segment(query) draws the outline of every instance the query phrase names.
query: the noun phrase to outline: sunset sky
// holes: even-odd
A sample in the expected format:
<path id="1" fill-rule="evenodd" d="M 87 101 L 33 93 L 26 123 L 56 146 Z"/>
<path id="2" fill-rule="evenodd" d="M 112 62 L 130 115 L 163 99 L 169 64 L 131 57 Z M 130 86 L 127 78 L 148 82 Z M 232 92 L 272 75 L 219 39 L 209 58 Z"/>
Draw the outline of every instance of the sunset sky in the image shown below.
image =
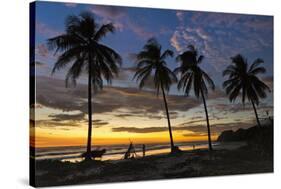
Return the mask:
<path id="1" fill-rule="evenodd" d="M 216 85 L 216 90 L 209 93 L 207 100 L 212 135 L 214 140 L 223 130 L 246 128 L 255 125 L 254 113 L 251 105 L 247 103 L 244 107 L 239 100 L 231 104 L 222 88 L 223 77 L 222 72 L 231 62 L 230 57 L 240 53 L 247 57 L 249 64 L 257 58 L 262 58 L 265 62 L 267 73 L 261 76 L 262 80 L 273 90 L 273 16 L 261 16 L 187 11 L 109 6 L 100 6 L 85 4 L 53 3 L 49 2 L 36 2 L 36 39 L 35 43 L 36 75 L 36 83 L 35 126 L 35 147 L 58 146 L 85 145 L 86 141 L 88 125 L 87 118 L 87 95 L 86 74 L 80 78 L 76 87 L 65 88 L 64 80 L 67 68 L 51 75 L 51 70 L 58 56 L 47 49 L 46 40 L 64 32 L 64 21 L 67 16 L 73 14 L 77 15 L 84 11 L 91 11 L 99 23 L 113 22 L 117 29 L 114 34 L 110 34 L 101 42 L 114 49 L 123 57 L 123 63 L 118 76 L 110 86 L 105 85 L 104 90 L 93 96 L 93 145 L 127 144 L 131 140 L 136 143 L 169 142 L 169 136 L 163 100 L 161 94 L 157 97 L 151 82 L 144 89 L 140 90 L 136 82 L 132 80 L 135 70 L 135 62 L 131 55 L 140 51 L 147 40 L 154 36 L 162 45 L 162 49 L 171 49 L 177 54 L 183 52 L 189 43 L 195 45 L 205 58 L 201 67 L 211 76 Z M 184 96 L 182 92 L 177 90 L 175 83 L 169 92 L 168 101 L 174 138 L 175 142 L 206 140 L 207 130 L 204 110 L 202 102 L 196 99 L 192 94 L 188 97 Z M 260 118 L 266 118 L 266 110 L 273 116 L 273 93 L 269 93 L 266 99 L 262 100 L 258 108 Z M 178 66 L 174 58 L 168 59 L 169 66 L 172 70 Z"/>

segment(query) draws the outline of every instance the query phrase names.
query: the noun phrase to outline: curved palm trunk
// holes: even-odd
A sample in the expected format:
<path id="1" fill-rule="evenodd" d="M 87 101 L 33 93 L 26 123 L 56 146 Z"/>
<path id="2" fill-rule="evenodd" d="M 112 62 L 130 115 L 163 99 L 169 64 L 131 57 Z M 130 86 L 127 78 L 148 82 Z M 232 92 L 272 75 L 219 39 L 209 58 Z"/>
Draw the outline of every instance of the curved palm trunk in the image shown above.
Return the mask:
<path id="1" fill-rule="evenodd" d="M 256 108 L 254 103 L 251 99 L 251 101 L 255 114 L 258 126 L 260 127 L 261 126 L 258 116 Z"/>
<path id="2" fill-rule="evenodd" d="M 92 128 L 92 80 L 91 82 L 92 78 L 91 74 L 92 72 L 92 62 L 90 52 L 89 54 L 89 65 L 88 82 L 88 122 L 88 130 L 87 147 L 87 154 L 86 159 L 91 159 L 90 153 L 91 151 L 91 144 Z"/>
<path id="3" fill-rule="evenodd" d="M 207 108 L 206 102 L 203 91 L 202 92 L 202 87 L 201 89 L 201 93 L 204 105 L 205 112 L 206 116 L 207 127 L 208 133 L 208 140 L 209 150 L 211 151 L 213 150 L 211 140 L 211 133 L 210 129 L 209 118 Z"/>
<path id="4" fill-rule="evenodd" d="M 165 93 L 162 85 L 161 83 L 161 88 L 163 96 L 165 107 L 166 113 L 168 124 L 169 132 L 170 140 L 171 148 L 171 152 L 175 151 L 174 150 L 174 144 L 173 139 L 171 126 L 170 121 L 169 112 L 167 103 Z"/>

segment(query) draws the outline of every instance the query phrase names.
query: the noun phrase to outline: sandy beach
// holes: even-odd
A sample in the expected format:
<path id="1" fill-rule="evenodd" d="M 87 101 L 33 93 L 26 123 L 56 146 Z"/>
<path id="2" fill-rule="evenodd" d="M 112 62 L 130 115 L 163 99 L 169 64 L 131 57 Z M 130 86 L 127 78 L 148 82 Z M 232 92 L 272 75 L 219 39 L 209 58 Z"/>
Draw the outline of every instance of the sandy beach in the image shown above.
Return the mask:
<path id="1" fill-rule="evenodd" d="M 186 151 L 173 155 L 169 154 L 153 155 L 142 158 L 135 159 L 119 160 L 97 161 L 83 161 L 75 163 L 69 162 L 64 162 L 56 160 L 42 160 L 36 162 L 36 185 L 41 186 L 78 184 L 101 183 L 113 182 L 151 180 L 159 179 L 196 177 L 240 174 L 263 173 L 268 173 L 273 172 L 273 160 L 272 156 L 262 156 L 261 154 L 247 146 L 244 146 L 239 148 L 220 149 L 216 149 L 211 154 L 207 149 Z"/>

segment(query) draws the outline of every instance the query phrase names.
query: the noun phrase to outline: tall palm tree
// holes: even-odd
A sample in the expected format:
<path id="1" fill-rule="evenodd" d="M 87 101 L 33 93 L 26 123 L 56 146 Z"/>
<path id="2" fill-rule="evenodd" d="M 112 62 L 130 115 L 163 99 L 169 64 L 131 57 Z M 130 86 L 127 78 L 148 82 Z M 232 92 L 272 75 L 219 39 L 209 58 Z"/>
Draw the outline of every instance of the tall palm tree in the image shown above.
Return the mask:
<path id="1" fill-rule="evenodd" d="M 199 66 L 202 62 L 205 56 L 199 55 L 197 50 L 193 45 L 189 45 L 188 50 L 177 56 L 176 60 L 180 63 L 180 66 L 174 70 L 175 73 L 179 73 L 180 75 L 180 79 L 178 83 L 178 90 L 182 89 L 187 96 L 188 96 L 193 85 L 193 90 L 196 97 L 200 98 L 201 95 L 203 101 L 206 117 L 208 136 L 208 140 L 209 150 L 212 150 L 211 135 L 209 120 L 208 112 L 206 102 L 205 95 L 209 94 L 208 93 L 207 83 L 212 90 L 216 89 L 214 83 L 208 74 Z"/>
<path id="2" fill-rule="evenodd" d="M 176 149 L 174 145 L 171 126 L 170 121 L 168 106 L 165 92 L 168 92 L 172 83 L 177 81 L 177 79 L 173 72 L 167 67 L 166 59 L 169 57 L 173 57 L 173 51 L 169 50 L 165 50 L 162 54 L 162 48 L 156 39 L 152 38 L 147 41 L 147 42 L 144 46 L 142 51 L 136 55 L 137 63 L 137 70 L 134 76 L 139 83 L 139 88 L 143 88 L 146 83 L 150 75 L 154 74 L 153 79 L 155 87 L 157 91 L 157 97 L 160 90 L 161 90 L 165 106 L 166 113 L 168 124 L 171 148 L 171 153 L 176 152 Z"/>
<path id="3" fill-rule="evenodd" d="M 105 80 L 109 83 L 111 83 L 112 79 L 118 72 L 118 67 L 122 62 L 120 55 L 109 47 L 99 42 L 107 35 L 116 31 L 112 23 L 106 24 L 100 26 L 95 20 L 92 14 L 88 12 L 84 12 L 77 16 L 76 15 L 68 16 L 65 23 L 65 33 L 52 38 L 48 39 L 48 44 L 51 49 L 55 49 L 55 53 L 60 52 L 60 54 L 53 68 L 52 73 L 66 67 L 68 64 L 70 66 L 66 75 L 66 88 L 69 82 L 76 84 L 76 79 L 85 71 L 88 75 L 88 131 L 87 146 L 86 159 L 90 159 L 92 128 L 92 92 L 96 92 L 103 87 L 103 80 Z"/>
<path id="4" fill-rule="evenodd" d="M 239 54 L 232 58 L 232 64 L 227 67 L 223 72 L 223 76 L 228 76 L 228 78 L 223 84 L 224 89 L 225 87 L 226 92 L 229 96 L 229 99 L 232 103 L 241 93 L 242 99 L 242 103 L 245 104 L 246 97 L 251 104 L 252 104 L 254 111 L 257 123 L 259 126 L 261 125 L 257 114 L 256 105 L 258 106 L 260 98 L 264 98 L 267 96 L 266 91 L 270 92 L 270 88 L 263 82 L 258 78 L 258 74 L 262 74 L 266 72 L 266 69 L 260 65 L 265 62 L 259 58 L 254 61 L 249 68 L 246 58 Z"/>

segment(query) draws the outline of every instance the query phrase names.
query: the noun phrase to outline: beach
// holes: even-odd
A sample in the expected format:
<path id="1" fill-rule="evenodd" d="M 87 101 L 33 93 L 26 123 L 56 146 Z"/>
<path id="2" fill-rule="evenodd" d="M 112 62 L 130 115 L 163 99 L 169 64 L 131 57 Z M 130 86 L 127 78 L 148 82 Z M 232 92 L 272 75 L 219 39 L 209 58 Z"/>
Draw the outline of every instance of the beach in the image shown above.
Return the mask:
<path id="1" fill-rule="evenodd" d="M 132 159 L 121 160 L 87 161 L 72 162 L 57 160 L 36 160 L 36 186 L 48 186 L 78 184 L 103 183 L 112 182 L 149 180 L 173 178 L 181 178 L 194 177 L 211 176 L 226 175 L 241 174 L 262 173 L 273 172 L 273 156 L 263 156 L 258 152 L 240 143 L 226 143 L 223 145 L 218 145 L 212 153 L 206 149 L 189 150 L 174 154 L 165 153 Z"/>
<path id="2" fill-rule="evenodd" d="M 36 148 L 35 156 L 37 160 L 57 160 L 73 162 L 79 162 L 83 160 L 81 156 L 82 153 L 85 152 L 86 148 L 85 146 L 70 146 L 68 147 L 58 147 L 40 148 Z M 92 150 L 106 149 L 106 152 L 100 160 L 102 161 L 113 160 L 118 160 L 123 159 L 124 155 L 128 148 L 129 144 L 122 144 L 120 145 L 114 145 L 98 146 L 93 146 Z M 163 143 L 161 144 L 145 144 L 146 149 L 145 156 L 155 155 L 166 154 L 170 152 L 170 143 Z M 209 148 L 206 141 L 198 141 L 196 142 L 181 142 L 176 144 L 181 150 L 188 151 L 196 149 L 201 149 L 201 150 Z M 213 142 L 214 149 L 234 149 L 245 145 L 245 142 L 233 142 L 229 143 Z M 137 157 L 142 157 L 143 155 L 142 148 L 142 144 L 133 144 Z"/>

